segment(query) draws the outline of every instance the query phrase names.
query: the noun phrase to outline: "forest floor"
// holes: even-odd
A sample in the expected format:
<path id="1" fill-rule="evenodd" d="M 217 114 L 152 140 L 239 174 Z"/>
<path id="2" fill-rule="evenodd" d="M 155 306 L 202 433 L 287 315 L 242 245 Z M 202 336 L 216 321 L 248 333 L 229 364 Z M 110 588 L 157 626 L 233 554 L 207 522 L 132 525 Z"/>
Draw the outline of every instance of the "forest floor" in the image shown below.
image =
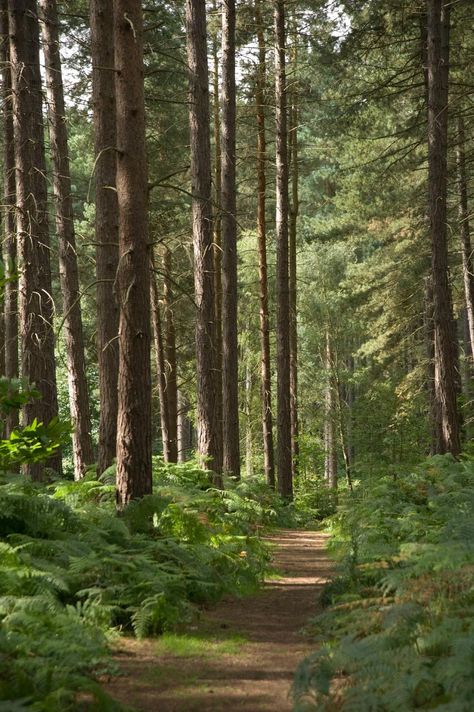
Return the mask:
<path id="1" fill-rule="evenodd" d="M 294 672 L 300 661 L 314 649 L 309 640 L 305 639 L 302 629 L 310 616 L 316 613 L 319 592 L 331 573 L 331 563 L 325 552 L 327 537 L 321 532 L 294 530 L 281 530 L 267 539 L 274 545 L 274 564 L 279 577 L 271 577 L 257 594 L 241 599 L 227 598 L 212 608 L 204 611 L 199 621 L 182 634 L 141 641 L 124 638 L 118 642 L 115 658 L 123 674 L 110 680 L 105 689 L 116 699 L 142 712 L 281 712 L 292 709 L 290 693 Z"/>

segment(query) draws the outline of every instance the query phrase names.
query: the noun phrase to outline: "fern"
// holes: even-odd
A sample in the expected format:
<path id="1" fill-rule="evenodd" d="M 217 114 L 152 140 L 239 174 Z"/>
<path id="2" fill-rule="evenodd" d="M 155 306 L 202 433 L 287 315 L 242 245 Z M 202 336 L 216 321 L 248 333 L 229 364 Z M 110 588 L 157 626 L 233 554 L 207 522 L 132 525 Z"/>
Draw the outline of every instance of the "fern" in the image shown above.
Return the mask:
<path id="1" fill-rule="evenodd" d="M 343 575 L 328 587 L 323 599 L 333 605 L 309 625 L 310 632 L 322 645 L 318 653 L 304 661 L 298 670 L 294 687 L 297 710 L 381 710 L 388 711 L 426 709 L 467 711 L 471 709 L 474 696 L 474 524 L 474 462 L 466 460 L 458 462 L 446 456 L 432 458 L 413 472 L 396 478 L 386 477 L 360 485 L 353 497 L 347 497 L 331 524 L 337 542 L 334 547 L 342 561 Z"/>

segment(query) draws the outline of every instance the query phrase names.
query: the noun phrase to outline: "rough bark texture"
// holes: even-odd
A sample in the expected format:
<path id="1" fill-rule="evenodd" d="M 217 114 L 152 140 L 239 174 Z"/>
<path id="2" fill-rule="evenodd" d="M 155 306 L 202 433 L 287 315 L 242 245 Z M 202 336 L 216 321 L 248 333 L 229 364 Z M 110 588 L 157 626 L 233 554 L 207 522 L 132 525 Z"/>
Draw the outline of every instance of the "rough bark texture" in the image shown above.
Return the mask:
<path id="1" fill-rule="evenodd" d="M 221 485 L 222 457 L 222 432 L 216 409 L 220 380 L 214 376 L 219 372 L 215 337 L 216 333 L 215 312 L 214 268 L 212 242 L 211 178 L 208 74 L 206 31 L 206 9 L 204 0 L 186 0 L 186 25 L 189 78 L 190 132 L 193 206 L 193 233 L 196 318 L 197 407 L 198 435 L 198 452 L 205 466 L 214 472 L 214 480 L 217 485 Z"/>
<path id="2" fill-rule="evenodd" d="M 250 353 L 246 359 L 245 370 L 245 414 L 246 418 L 245 447 L 245 468 L 247 477 L 251 477 L 253 474 L 253 445 L 252 422 L 252 373 L 250 359 Z"/>
<path id="3" fill-rule="evenodd" d="M 333 489 L 337 489 L 337 448 L 336 425 L 336 405 L 333 374 L 333 359 L 329 332 L 326 332 L 325 370 L 326 374 L 324 421 L 324 439 L 325 461 L 325 478 L 329 487 Z"/>
<path id="4" fill-rule="evenodd" d="M 10 57 L 12 73 L 14 138 L 16 167 L 17 217 L 19 261 L 21 270 L 19 296 L 20 331 L 22 360 L 22 376 L 37 387 L 42 397 L 29 403 L 24 408 L 24 422 L 31 423 L 36 417 L 39 421 L 47 422 L 58 414 L 55 365 L 51 277 L 44 148 L 41 80 L 39 58 L 39 25 L 35 0 L 9 0 Z M 25 469 L 35 479 L 42 478 L 42 465 L 29 465 Z M 61 456 L 58 454 L 48 462 L 48 466 L 61 471 Z"/>
<path id="5" fill-rule="evenodd" d="M 8 0 L 2 0 L 0 17 L 1 25 L 0 29 L 2 42 L 1 51 L 3 90 L 3 171 L 4 203 L 4 248 L 3 252 L 5 265 L 6 276 L 12 280 L 7 282 L 4 288 L 4 334 L 5 344 L 4 373 L 7 378 L 17 378 L 19 374 L 18 343 L 18 280 L 11 277 L 16 274 L 17 262 L 16 215 L 15 213 L 16 197 L 15 163 L 13 125 L 11 75 L 8 30 Z M 6 438 L 18 424 L 18 412 L 16 410 L 6 415 L 6 428 L 5 432 Z"/>
<path id="6" fill-rule="evenodd" d="M 171 282 L 172 267 L 171 252 L 168 247 L 164 247 L 162 258 L 163 276 L 164 330 L 165 379 L 168 409 L 168 428 L 169 446 L 168 451 L 169 461 L 176 463 L 178 458 L 177 453 L 177 412 L 178 408 L 177 397 L 177 372 L 176 349 L 176 339 L 173 310 L 173 296 Z"/>
<path id="7" fill-rule="evenodd" d="M 213 195 L 214 199 L 213 244 L 215 302 L 216 346 L 216 357 L 217 361 L 216 378 L 219 382 L 216 393 L 216 420 L 220 425 L 221 431 L 223 426 L 222 419 L 222 401 L 223 397 L 222 384 L 222 241 L 221 218 L 221 188 L 222 172 L 221 149 L 219 83 L 218 25 L 216 23 L 212 43 L 213 65 L 213 121 L 214 143 L 214 188 Z M 218 11 L 217 2 L 213 0 L 213 12 L 217 15 Z"/>
<path id="8" fill-rule="evenodd" d="M 188 416 L 189 412 L 189 404 L 185 396 L 182 391 L 178 390 L 178 462 L 182 463 L 186 461 L 190 455 L 193 445 L 193 426 Z"/>
<path id="9" fill-rule="evenodd" d="M 96 212 L 95 225 L 97 292 L 97 346 L 98 352 L 100 408 L 99 420 L 98 467 L 99 474 L 111 465 L 116 455 L 118 352 L 118 306 L 114 287 L 118 265 L 118 220 L 117 195 L 115 190 L 116 170 L 116 147 L 114 59 L 113 0 L 90 0 L 91 35 L 95 170 L 95 198 Z"/>
<path id="10" fill-rule="evenodd" d="M 442 431 L 440 418 L 441 412 L 437 405 L 435 383 L 435 354 L 433 304 L 433 293 L 431 275 L 425 279 L 424 304 L 424 335 L 426 359 L 426 386 L 430 419 L 430 435 L 429 454 L 434 455 L 437 451 L 437 444 L 442 440 Z"/>
<path id="11" fill-rule="evenodd" d="M 118 151 L 116 181 L 119 216 L 119 262 L 117 281 L 120 317 L 119 322 L 119 359 L 117 437 L 117 505 L 121 509 L 131 500 L 150 493 L 152 489 L 151 434 L 150 311 L 150 249 L 148 237 L 148 195 L 145 138 L 145 121 L 143 63 L 143 24 L 141 0 L 114 0 L 115 83 L 117 116 L 117 147 Z"/>
<path id="12" fill-rule="evenodd" d="M 258 187 L 257 206 L 257 225 L 259 264 L 260 337 L 261 365 L 262 419 L 264 462 L 264 469 L 266 480 L 270 487 L 275 488 L 275 469 L 273 435 L 273 423 L 271 393 L 270 325 L 269 320 L 267 265 L 266 234 L 266 141 L 265 118 L 265 91 L 266 73 L 265 44 L 261 11 L 261 0 L 255 0 L 255 17 L 257 30 L 258 48 L 258 64 L 256 88 L 257 134 L 257 183 Z"/>
<path id="13" fill-rule="evenodd" d="M 464 287 L 467 321 L 468 321 L 471 353 L 474 347 L 474 278 L 472 260 L 472 252 L 470 231 L 465 152 L 465 141 L 464 122 L 461 116 L 458 119 L 458 141 L 456 153 L 457 164 L 458 192 L 458 209 L 459 223 L 462 251 L 462 259 Z"/>
<path id="14" fill-rule="evenodd" d="M 277 448 L 278 490 L 283 497 L 291 498 L 293 493 L 292 471 L 290 390 L 290 310 L 289 287 L 288 222 L 289 201 L 288 196 L 288 155 L 287 132 L 287 109 L 285 57 L 285 15 L 284 0 L 277 0 L 274 13 L 276 46 L 275 53 L 276 130 L 276 238 L 277 260 L 277 374 L 278 413 L 277 418 Z"/>
<path id="15" fill-rule="evenodd" d="M 429 212 L 432 258 L 432 275 L 435 357 L 435 396 L 441 426 L 436 449 L 439 453 L 450 452 L 455 455 L 459 453 L 460 447 L 459 418 L 457 405 L 458 379 L 456 368 L 456 333 L 453 314 L 448 264 L 446 201 L 447 197 L 447 139 L 448 115 L 449 7 L 441 0 L 428 0 L 428 49 L 428 172 Z"/>
<path id="16" fill-rule="evenodd" d="M 165 362 L 161 321 L 159 298 L 158 290 L 153 262 L 152 261 L 151 270 L 150 295 L 151 299 L 151 314 L 155 347 L 160 413 L 160 421 L 164 462 L 170 462 L 170 437 L 168 396 L 166 384 Z"/>
<path id="17" fill-rule="evenodd" d="M 289 213 L 289 288 L 290 310 L 290 397 L 291 419 L 291 437 L 293 478 L 297 475 L 299 454 L 298 437 L 299 433 L 298 416 L 298 350 L 297 327 L 297 226 L 299 207 L 298 182 L 299 175 L 298 164 L 298 136 L 297 132 L 298 122 L 298 99 L 296 86 L 294 86 L 291 93 L 289 137 L 290 156 L 289 165 L 291 172 L 291 201 Z M 297 37 L 294 37 L 294 55 L 293 60 L 296 68 L 297 62 Z"/>
<path id="18" fill-rule="evenodd" d="M 237 233 L 236 210 L 236 96 L 235 73 L 235 25 L 236 19 L 235 0 L 223 0 L 222 25 L 222 83 L 221 98 L 222 112 L 221 135 L 222 166 L 221 195 L 222 221 L 222 376 L 223 398 L 223 469 L 235 477 L 240 478 L 239 414 L 238 405 L 238 349 L 237 326 Z"/>
<path id="19" fill-rule="evenodd" d="M 87 383 L 76 247 L 68 145 L 60 52 L 58 19 L 56 0 L 39 0 L 39 8 L 42 25 L 48 109 L 50 147 L 53 166 L 53 186 L 55 202 L 56 226 L 58 241 L 60 285 L 62 295 L 69 396 L 71 419 L 74 429 L 72 437 L 73 443 L 74 475 L 76 480 L 82 478 L 88 465 L 94 463 L 88 388 Z"/>

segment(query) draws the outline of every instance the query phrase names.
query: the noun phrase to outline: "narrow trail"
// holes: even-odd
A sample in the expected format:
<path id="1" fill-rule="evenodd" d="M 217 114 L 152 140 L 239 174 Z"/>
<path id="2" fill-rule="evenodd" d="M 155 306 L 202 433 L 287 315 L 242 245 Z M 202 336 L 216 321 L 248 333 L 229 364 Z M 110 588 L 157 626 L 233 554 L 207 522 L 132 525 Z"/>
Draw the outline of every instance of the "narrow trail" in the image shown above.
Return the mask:
<path id="1" fill-rule="evenodd" d="M 268 539 L 275 547 L 275 565 L 282 577 L 267 581 L 262 591 L 253 596 L 242 599 L 226 599 L 210 610 L 204 612 L 198 624 L 188 631 L 190 635 L 205 636 L 214 652 L 207 654 L 205 649 L 185 658 L 161 651 L 156 640 L 123 640 L 117 653 L 117 660 L 124 675 L 111 680 L 106 689 L 116 698 L 142 712 L 264 712 L 286 712 L 293 709 L 289 695 L 295 669 L 304 656 L 314 649 L 301 633 L 301 629 L 316 610 L 318 593 L 330 574 L 331 564 L 325 553 L 326 536 L 320 532 L 282 530 Z"/>

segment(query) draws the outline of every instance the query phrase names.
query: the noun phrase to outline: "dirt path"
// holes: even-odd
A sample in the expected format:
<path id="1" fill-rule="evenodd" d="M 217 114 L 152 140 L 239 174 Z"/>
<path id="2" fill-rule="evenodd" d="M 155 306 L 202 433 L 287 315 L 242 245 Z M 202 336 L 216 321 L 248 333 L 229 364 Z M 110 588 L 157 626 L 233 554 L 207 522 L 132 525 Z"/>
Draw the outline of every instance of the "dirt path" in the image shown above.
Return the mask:
<path id="1" fill-rule="evenodd" d="M 326 536 L 318 532 L 283 530 L 269 540 L 275 545 L 275 564 L 283 577 L 267 581 L 263 591 L 249 598 L 224 600 L 213 609 L 204 613 L 201 621 L 188 632 L 197 639 L 196 652 L 188 647 L 179 656 L 162 649 L 159 640 L 123 640 L 116 656 L 124 676 L 112 679 L 107 689 L 115 698 L 142 712 L 271 712 L 285 712 L 292 709 L 289 693 L 294 672 L 300 660 L 313 649 L 301 633 L 301 629 L 316 609 L 318 592 L 329 576 L 331 564 L 324 552 Z"/>

